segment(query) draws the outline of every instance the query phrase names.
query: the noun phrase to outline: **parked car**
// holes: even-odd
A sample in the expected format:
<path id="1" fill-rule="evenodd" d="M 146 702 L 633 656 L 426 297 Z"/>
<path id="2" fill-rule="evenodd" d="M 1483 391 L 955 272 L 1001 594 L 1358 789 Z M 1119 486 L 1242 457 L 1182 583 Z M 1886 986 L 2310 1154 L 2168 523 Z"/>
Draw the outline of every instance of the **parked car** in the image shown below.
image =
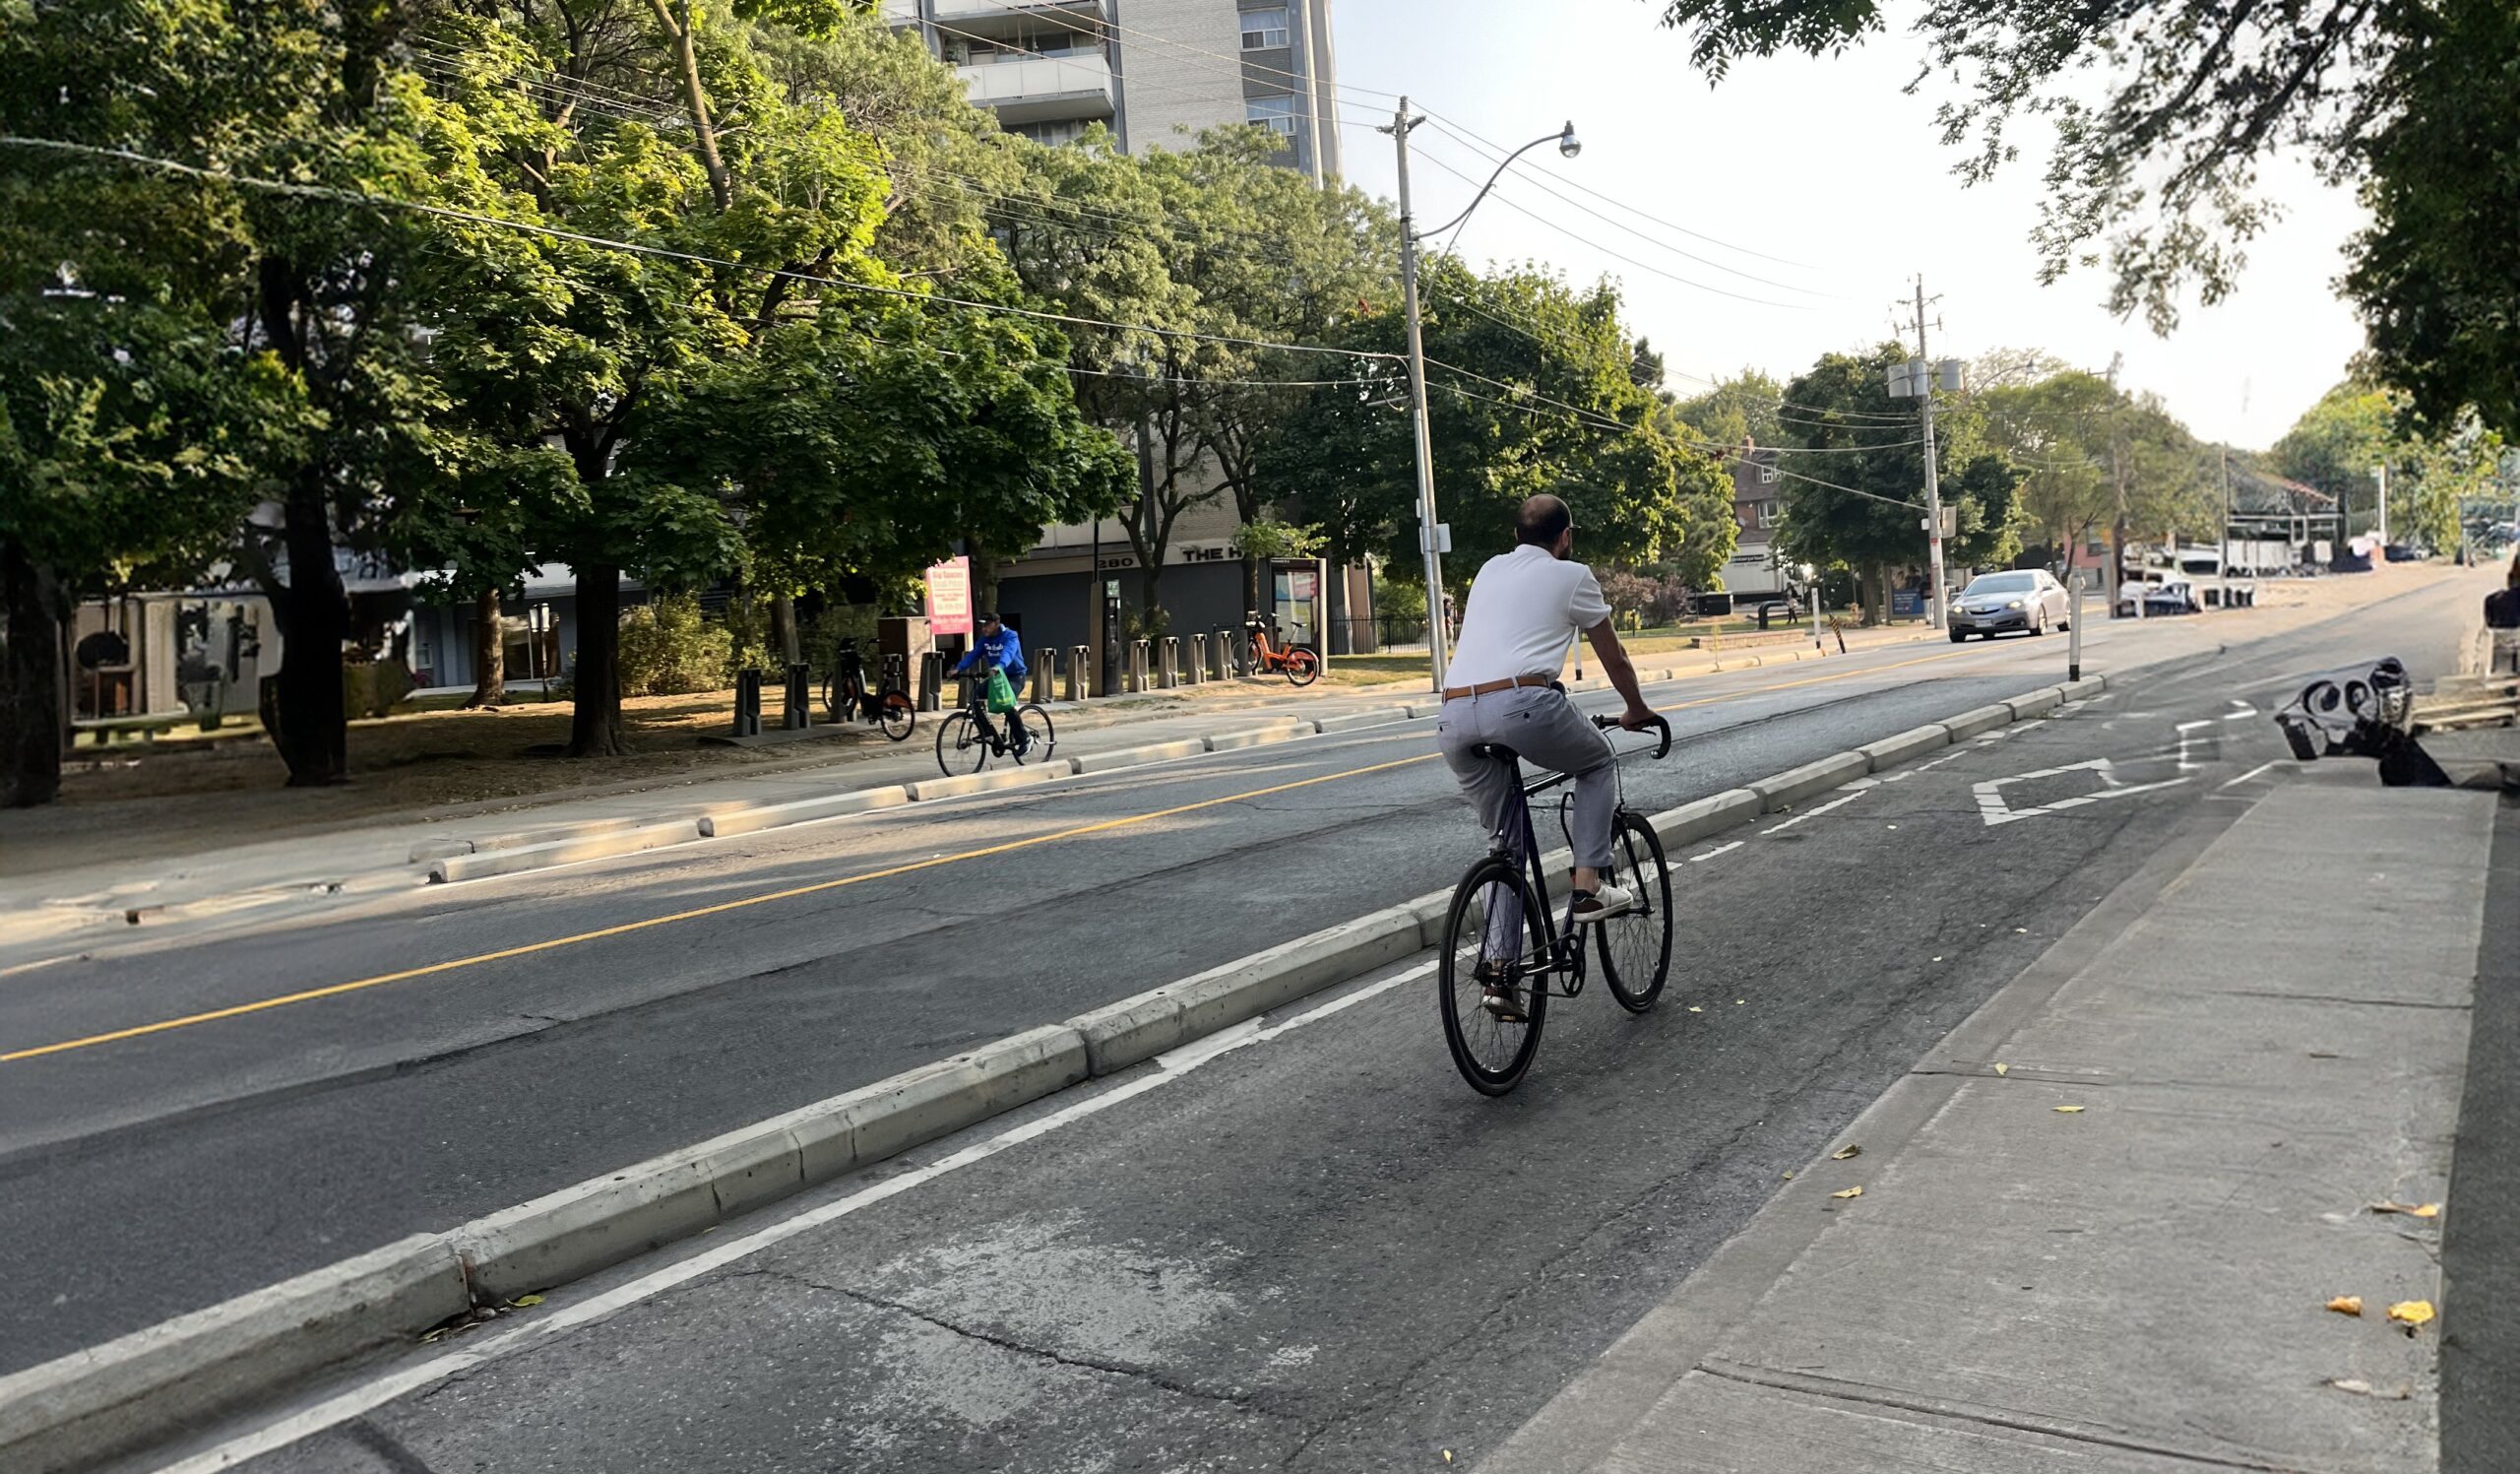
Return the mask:
<path id="1" fill-rule="evenodd" d="M 2133 616 L 2137 611 L 2135 606 L 2138 599 L 2142 601 L 2142 615 L 2149 617 L 2201 612 L 2202 606 L 2193 585 L 2185 580 L 2174 578 L 2157 581 L 2138 582 L 2131 579 L 2121 587 L 2116 609 L 2120 616 Z"/>
<path id="2" fill-rule="evenodd" d="M 1999 632 L 2014 631 L 2040 635 L 2070 625 L 2070 594 L 2056 578 L 2042 570 L 2011 570 L 1981 575 L 1961 591 L 1950 606 L 1948 624 L 1950 639 L 1956 643 L 1975 633 L 1988 638 Z"/>

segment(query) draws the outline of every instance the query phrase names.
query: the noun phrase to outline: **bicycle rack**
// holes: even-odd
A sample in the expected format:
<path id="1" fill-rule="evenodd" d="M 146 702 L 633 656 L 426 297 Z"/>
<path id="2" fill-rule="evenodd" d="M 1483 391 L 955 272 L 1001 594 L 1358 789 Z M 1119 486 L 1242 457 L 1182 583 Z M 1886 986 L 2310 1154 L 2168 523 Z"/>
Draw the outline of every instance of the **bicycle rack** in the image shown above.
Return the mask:
<path id="1" fill-rule="evenodd" d="M 1183 673 L 1186 684 L 1195 685 L 1201 683 L 1206 677 L 1206 668 L 1208 660 L 1208 637 L 1203 634 L 1193 634 L 1189 639 L 1189 659 Z"/>
<path id="2" fill-rule="evenodd" d="M 746 670 L 737 672 L 732 736 L 739 737 L 757 737 L 761 735 L 761 684 L 763 673 L 757 670 Z"/>
<path id="3" fill-rule="evenodd" d="M 1128 649 L 1127 689 L 1135 694 L 1150 690 L 1150 640 L 1143 636 L 1130 642 Z"/>
<path id="4" fill-rule="evenodd" d="M 945 667 L 942 653 L 928 650 L 920 654 L 920 670 L 917 696 L 917 709 L 923 712 L 939 712 L 943 710 L 942 695 Z"/>
<path id="5" fill-rule="evenodd" d="M 803 663 L 788 664 L 783 718 L 783 727 L 787 730 L 805 730 L 813 724 L 810 702 L 811 666 Z"/>
<path id="6" fill-rule="evenodd" d="M 1053 699 L 1053 673 L 1058 653 L 1056 647 L 1041 647 L 1038 652 L 1038 659 L 1033 672 L 1033 700 L 1045 703 Z"/>
<path id="7" fill-rule="evenodd" d="M 1179 673 L 1179 639 L 1174 636 L 1165 636 L 1162 641 L 1159 653 L 1158 685 L 1162 689 L 1171 689 L 1180 684 Z"/>
<path id="8" fill-rule="evenodd" d="M 1069 648 L 1065 678 L 1065 698 L 1072 702 L 1084 702 L 1092 693 L 1090 671 L 1092 646 L 1079 644 Z"/>

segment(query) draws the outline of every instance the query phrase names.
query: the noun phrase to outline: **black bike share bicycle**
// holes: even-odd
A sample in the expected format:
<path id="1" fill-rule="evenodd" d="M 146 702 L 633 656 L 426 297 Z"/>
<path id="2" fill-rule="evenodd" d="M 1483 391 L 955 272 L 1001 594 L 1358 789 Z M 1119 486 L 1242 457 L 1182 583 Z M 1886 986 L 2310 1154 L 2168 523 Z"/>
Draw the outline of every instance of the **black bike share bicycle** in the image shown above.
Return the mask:
<path id="1" fill-rule="evenodd" d="M 1549 996 L 1579 994 L 1587 974 L 1585 937 L 1572 919 L 1572 896 L 1563 919 L 1552 916 L 1530 807 L 1531 798 L 1571 783 L 1569 775 L 1555 774 L 1518 783 L 1519 795 L 1486 856 L 1471 867 L 1457 887 L 1448 912 L 1439 966 L 1440 1006 L 1446 1041 L 1457 1066 L 1472 1087 L 1488 1096 L 1503 1095 L 1523 1080 L 1537 1052 Z M 1663 845 L 1649 822 L 1622 801 L 1615 811 L 1609 880 L 1630 889 L 1635 907 L 1622 915 L 1588 924 L 1608 990 L 1626 1010 L 1639 1014 L 1652 1007 L 1666 984 L 1673 928 L 1670 878 Z M 1498 744 L 1481 744 L 1480 755 L 1520 768 L 1519 754 Z M 1662 740 L 1652 757 L 1666 757 L 1672 743 L 1669 722 L 1656 718 Z M 1488 979 L 1501 980 L 1506 1007 L 1489 1006 Z M 1560 800 L 1559 821 L 1570 842 L 1568 794 Z M 1595 717 L 1595 726 L 1613 730 L 1615 719 Z"/>
<path id="2" fill-rule="evenodd" d="M 1038 701 L 1024 701 L 1018 707 L 1030 742 L 1018 751 L 1007 733 L 992 721 L 986 707 L 987 670 L 965 677 L 961 709 L 945 719 L 937 735 L 937 755 L 941 770 L 948 776 L 983 771 L 992 757 L 1012 757 L 1019 765 L 1048 759 L 1056 744 L 1051 717 Z"/>
<path id="3" fill-rule="evenodd" d="M 831 673 L 826 678 L 823 700 L 833 722 L 854 718 L 879 725 L 885 736 L 893 741 L 907 740 L 914 726 L 916 708 L 908 691 L 903 670 L 906 661 L 899 655 L 883 656 L 883 673 L 880 689 L 868 689 L 863 659 L 853 636 L 841 638 Z"/>

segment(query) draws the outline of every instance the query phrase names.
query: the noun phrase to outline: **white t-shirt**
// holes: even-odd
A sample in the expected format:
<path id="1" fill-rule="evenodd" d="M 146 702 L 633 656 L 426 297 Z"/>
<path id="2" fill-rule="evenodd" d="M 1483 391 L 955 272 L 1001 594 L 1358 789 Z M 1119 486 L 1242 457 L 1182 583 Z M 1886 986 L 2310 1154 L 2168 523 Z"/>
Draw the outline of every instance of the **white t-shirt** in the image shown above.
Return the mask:
<path id="1" fill-rule="evenodd" d="M 1601 624 L 1611 613 L 1592 570 L 1584 563 L 1557 560 L 1545 548 L 1524 545 L 1487 562 L 1474 579 L 1460 636 L 1445 674 L 1446 686 L 1467 686 L 1528 674 L 1555 675 L 1562 668 L 1574 634 Z"/>

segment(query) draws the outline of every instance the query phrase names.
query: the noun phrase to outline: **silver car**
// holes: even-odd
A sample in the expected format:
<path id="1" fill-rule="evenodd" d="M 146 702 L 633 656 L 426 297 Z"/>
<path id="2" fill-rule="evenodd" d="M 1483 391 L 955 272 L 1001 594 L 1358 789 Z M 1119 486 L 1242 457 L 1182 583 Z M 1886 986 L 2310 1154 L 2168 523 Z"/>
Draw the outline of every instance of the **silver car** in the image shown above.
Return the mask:
<path id="1" fill-rule="evenodd" d="M 2015 570 L 1980 575 L 1957 596 L 1948 611 L 1949 638 L 1956 643 L 1975 633 L 1989 638 L 1998 632 L 2019 631 L 2039 635 L 2070 626 L 2070 594 L 2058 580 L 2042 570 Z"/>

